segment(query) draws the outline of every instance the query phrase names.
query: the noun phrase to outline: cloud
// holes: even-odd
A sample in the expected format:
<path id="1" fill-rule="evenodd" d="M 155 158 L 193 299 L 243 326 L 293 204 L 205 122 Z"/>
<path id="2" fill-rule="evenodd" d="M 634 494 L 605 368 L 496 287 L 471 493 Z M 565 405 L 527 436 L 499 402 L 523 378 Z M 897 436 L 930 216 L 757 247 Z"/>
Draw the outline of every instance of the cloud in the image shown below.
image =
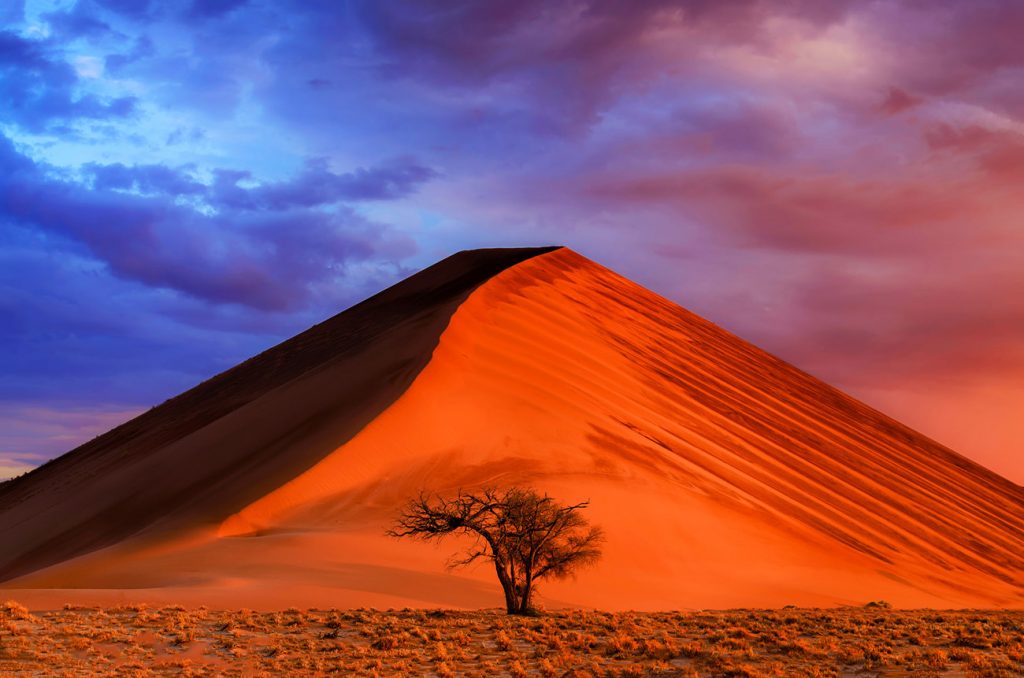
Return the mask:
<path id="1" fill-rule="evenodd" d="M 0 482 L 12 478 L 19 476 L 33 469 L 41 463 L 39 460 L 28 458 L 22 455 L 0 451 Z"/>
<path id="2" fill-rule="evenodd" d="M 1010 83 L 1019 79 L 1024 63 L 1024 43 L 1019 39 L 1024 27 L 1024 6 L 1012 0 L 984 0 L 980 2 L 960 2 L 956 0 L 944 0 L 939 2 L 923 3 L 881 2 L 862 9 L 864 20 L 876 34 L 875 42 L 881 50 L 893 81 L 918 95 L 955 100 L 971 100 L 992 109 L 1019 115 L 1024 111 L 1024 94 Z"/>
<path id="3" fill-rule="evenodd" d="M 126 16 L 138 19 L 148 16 L 151 10 L 153 4 L 153 0 L 92 0 L 98 5 L 107 10 Z"/>
<path id="4" fill-rule="evenodd" d="M 909 257 L 886 265 L 879 262 L 849 260 L 816 266 L 801 286 L 796 301 L 804 331 L 794 334 L 787 349 L 810 369 L 833 372 L 846 383 L 864 388 L 899 388 L 914 383 L 937 383 L 954 378 L 1017 373 L 1024 365 L 1024 304 L 1012 292 L 1024 285 L 1021 257 L 994 247 L 974 251 L 969 258 L 949 259 L 939 267 L 933 259 Z M 950 240 L 943 254 L 956 249 L 956 240 Z M 848 356 L 847 360 L 837 364 L 836 356 Z M 864 270 L 874 269 L 874 275 L 866 276 Z"/>
<path id="5" fill-rule="evenodd" d="M 13 24 L 23 20 L 24 12 L 24 0 L 10 0 L 0 5 L 0 23 L 9 24 Z"/>
<path id="6" fill-rule="evenodd" d="M 902 89 L 895 87 L 890 87 L 884 101 L 881 106 L 881 111 L 889 115 L 894 115 L 910 109 L 921 103 L 922 99 L 912 95 Z"/>
<path id="7" fill-rule="evenodd" d="M 945 123 L 938 123 L 925 130 L 924 137 L 930 149 L 936 153 L 937 158 L 941 160 L 950 155 L 971 159 L 979 169 L 985 172 L 990 180 L 1001 183 L 1015 183 L 1024 178 L 1024 130 L 995 129 L 978 124 L 956 125 Z"/>
<path id="8" fill-rule="evenodd" d="M 5 140 L 0 145 L 0 166 L 12 170 L 0 179 L 0 194 L 5 197 L 3 218 L 74 241 L 106 264 L 114 275 L 153 287 L 170 289 L 215 303 L 236 303 L 266 310 L 291 310 L 309 303 L 314 285 L 342 276 L 347 263 L 370 258 L 388 241 L 384 226 L 370 222 L 343 206 L 328 212 L 320 210 L 294 210 L 289 207 L 321 205 L 320 198 L 338 202 L 333 196 L 298 200 L 286 192 L 274 193 L 270 203 L 277 213 L 223 211 L 210 215 L 173 201 L 174 196 L 202 192 L 202 185 L 188 179 L 184 172 L 158 166 L 87 166 L 93 178 L 93 187 L 50 178 Z M 346 179 L 354 196 L 371 189 L 385 194 L 406 175 L 400 171 L 397 176 L 364 182 L 358 173 Z M 114 189 L 131 188 L 150 195 L 127 194 Z"/>
<path id="9" fill-rule="evenodd" d="M 138 192 L 145 194 L 161 194 L 173 196 L 206 194 L 206 186 L 193 178 L 186 167 L 175 169 L 155 164 L 129 166 L 119 163 L 104 165 L 88 163 L 82 168 L 92 179 L 94 189 L 104 191 L 113 189 Z"/>
<path id="10" fill-rule="evenodd" d="M 79 78 L 71 65 L 51 54 L 46 44 L 40 41 L 23 38 L 10 31 L 0 31 L 0 106 L 8 122 L 16 123 L 28 131 L 39 132 L 59 123 L 68 124 L 80 119 L 93 120 L 123 119 L 135 114 L 136 98 L 129 96 L 105 99 L 92 94 L 76 94 L 75 89 Z"/>
<path id="11" fill-rule="evenodd" d="M 945 186 L 910 180 L 853 178 L 842 175 L 822 175 L 725 165 L 711 168 L 653 174 L 589 178 L 583 190 L 590 199 L 603 202 L 655 205 L 664 204 L 708 225 L 720 240 L 741 246 L 805 252 L 896 253 L 931 247 L 934 241 L 921 239 L 919 229 L 925 225 L 936 231 L 956 227 L 947 224 L 971 213 L 972 203 Z"/>
<path id="12" fill-rule="evenodd" d="M 307 159 L 304 169 L 293 179 L 277 182 L 254 182 L 251 172 L 240 170 L 213 169 L 214 181 L 211 187 L 197 180 L 193 165 L 173 168 L 158 164 L 126 165 L 122 163 L 103 164 L 87 163 L 81 167 L 83 174 L 91 180 L 93 188 L 101 191 L 116 190 L 152 195 L 195 196 L 203 198 L 211 207 L 231 210 L 279 212 L 299 208 L 310 208 L 347 202 L 400 200 L 414 194 L 422 184 L 439 176 L 436 171 L 411 159 L 396 159 L 371 168 L 361 168 L 345 173 L 334 173 L 325 158 Z M 240 186 L 241 181 L 252 185 Z"/>
<path id="13" fill-rule="evenodd" d="M 672 76 L 699 70 L 705 53 L 742 42 L 764 49 L 763 31 L 778 17 L 795 17 L 816 32 L 843 20 L 851 2 L 795 2 L 775 3 L 752 0 L 733 3 L 667 0 L 639 3 L 600 0 L 555 4 L 540 1 L 514 2 L 508 0 L 481 4 L 465 3 L 456 6 L 442 2 L 356 2 L 357 16 L 382 62 L 381 73 L 390 78 L 426 80 L 435 86 L 475 92 L 474 103 L 519 108 L 530 118 L 534 132 L 576 135 L 598 123 L 603 112 L 624 96 L 656 87 Z"/>
<path id="14" fill-rule="evenodd" d="M 299 207 L 310 207 L 346 201 L 393 200 L 407 197 L 416 191 L 421 184 L 438 176 L 435 171 L 410 160 L 399 160 L 373 168 L 362 168 L 350 173 L 338 174 L 331 172 L 325 159 L 312 159 L 307 162 L 303 171 L 290 181 L 265 183 L 253 188 L 240 188 L 238 182 L 252 178 L 248 172 L 218 170 L 213 189 L 212 204 L 238 209 L 279 211 Z"/>
<path id="15" fill-rule="evenodd" d="M 58 39 L 65 40 L 73 40 L 80 37 L 94 38 L 107 35 L 113 31 L 110 25 L 97 17 L 95 9 L 89 0 L 79 0 L 66 10 L 43 13 L 40 17 L 49 24 L 51 30 Z"/>
<path id="16" fill-rule="evenodd" d="M 352 279 L 337 287 L 337 297 L 323 298 L 315 308 L 293 314 L 266 313 L 248 306 L 216 304 L 127 281 L 114 275 L 75 243 L 33 229 L 5 224 L 0 230 L 0 323 L 0 374 L 0 416 L 22 417 L 20 408 L 65 410 L 79 407 L 98 413 L 100 403 L 117 403 L 113 410 L 157 403 L 240 361 L 366 294 Z M 0 449 L 30 451 L 33 437 L 27 434 L 16 445 L 11 439 L 15 426 L 0 426 Z"/>
<path id="17" fill-rule="evenodd" d="M 140 413 L 137 408 L 93 407 L 56 409 L 42 406 L 26 406 L 14 403 L 0 401 L 0 480 L 16 476 L 40 465 L 53 455 L 68 451 L 88 439 L 94 437 Z M 23 450 L 18 452 L 7 451 L 12 449 Z"/>
<path id="18" fill-rule="evenodd" d="M 141 60 L 155 55 L 156 51 L 152 40 L 146 34 L 135 38 L 134 42 L 130 50 L 124 53 L 115 53 L 106 55 L 104 59 L 104 65 L 107 70 L 115 74 L 122 72 L 124 68 Z"/>
<path id="19" fill-rule="evenodd" d="M 217 18 L 229 13 L 247 4 L 249 0 L 193 0 L 188 11 L 189 18 Z"/>
<path id="20" fill-rule="evenodd" d="M 183 127 L 177 127 L 168 134 L 164 145 L 171 146 L 184 143 L 195 143 L 203 140 L 206 136 L 204 131 L 198 127 L 193 127 L 190 129 Z"/>

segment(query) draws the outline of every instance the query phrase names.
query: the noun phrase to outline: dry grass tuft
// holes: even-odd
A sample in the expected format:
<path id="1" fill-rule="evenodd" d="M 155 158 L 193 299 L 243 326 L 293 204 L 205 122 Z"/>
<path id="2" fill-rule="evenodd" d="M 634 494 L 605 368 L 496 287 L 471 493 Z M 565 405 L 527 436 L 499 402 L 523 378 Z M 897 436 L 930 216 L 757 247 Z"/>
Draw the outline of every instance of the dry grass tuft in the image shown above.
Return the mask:
<path id="1" fill-rule="evenodd" d="M 743 676 L 754 678 L 789 676 L 831 677 L 841 675 L 1001 676 L 1024 675 L 1024 611 L 897 611 L 880 605 L 829 610 L 789 609 L 655 613 L 553 612 L 537 618 L 510 618 L 495 611 L 288 610 L 268 613 L 127 605 L 104 609 L 76 607 L 34 613 L 10 600 L 0 607 L 0 675 L 106 676 L 325 675 L 400 676 L 404 675 L 589 677 L 622 676 Z"/>

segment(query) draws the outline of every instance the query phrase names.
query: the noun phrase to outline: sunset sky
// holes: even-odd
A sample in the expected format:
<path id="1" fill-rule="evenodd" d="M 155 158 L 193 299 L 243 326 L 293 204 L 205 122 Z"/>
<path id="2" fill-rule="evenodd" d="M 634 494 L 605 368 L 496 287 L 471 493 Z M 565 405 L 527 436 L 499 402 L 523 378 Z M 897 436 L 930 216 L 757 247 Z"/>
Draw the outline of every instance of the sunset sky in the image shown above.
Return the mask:
<path id="1" fill-rule="evenodd" d="M 379 2 L 236 0 L 88 0 L 53 2 L 2 0 L 0 15 L 0 477 L 20 473 L 455 251 L 474 247 L 564 244 L 689 308 L 1015 481 L 1024 484 L 1024 5 L 1013 0 L 825 2 L 819 0 L 648 2 Z"/>

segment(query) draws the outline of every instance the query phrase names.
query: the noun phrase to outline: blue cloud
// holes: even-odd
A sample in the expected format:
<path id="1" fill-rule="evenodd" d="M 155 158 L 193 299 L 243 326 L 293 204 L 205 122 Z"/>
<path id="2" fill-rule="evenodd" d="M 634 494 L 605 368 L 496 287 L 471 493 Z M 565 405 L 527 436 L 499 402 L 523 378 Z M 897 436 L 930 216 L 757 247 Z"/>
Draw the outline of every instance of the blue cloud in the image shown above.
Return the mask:
<path id="1" fill-rule="evenodd" d="M 249 0 L 193 0 L 188 12 L 188 16 L 192 18 L 213 18 L 220 17 L 233 11 L 247 4 Z"/>
<path id="2" fill-rule="evenodd" d="M 5 122 L 17 124 L 28 131 L 41 132 L 56 123 L 67 123 L 82 119 L 93 120 L 126 119 L 136 111 L 137 98 L 130 96 L 105 99 L 92 94 L 76 94 L 78 78 L 72 66 L 53 55 L 47 45 L 41 41 L 27 39 L 9 31 L 0 31 L 0 108 Z"/>
<path id="3" fill-rule="evenodd" d="M 94 188 L 103 191 L 114 189 L 119 190 L 132 191 L 144 194 L 161 194 L 173 196 L 205 194 L 207 187 L 193 178 L 186 168 L 175 169 L 158 164 L 128 166 L 118 163 L 103 165 L 95 163 L 88 163 L 82 167 L 92 178 Z"/>
<path id="4" fill-rule="evenodd" d="M 9 0 L 0 4 L 0 24 L 14 24 L 23 20 L 24 16 L 24 0 Z"/>
<path id="5" fill-rule="evenodd" d="M 349 173 L 338 174 L 331 171 L 325 158 L 308 160 L 302 173 L 289 181 L 266 183 L 251 189 L 239 188 L 238 181 L 251 179 L 251 174 L 247 172 L 221 170 L 217 172 L 212 199 L 213 204 L 237 209 L 278 211 L 301 207 L 311 207 L 346 201 L 392 200 L 403 198 L 413 194 L 421 184 L 437 176 L 435 171 L 412 160 L 399 160 L 373 168 L 361 168 Z"/>
<path id="6" fill-rule="evenodd" d="M 374 258 L 387 229 L 366 219 L 342 205 L 330 210 L 303 209 L 341 200 L 307 178 L 254 190 L 258 197 L 265 190 L 270 199 L 258 198 L 255 205 L 216 202 L 222 209 L 212 214 L 174 200 L 181 195 L 205 194 L 207 187 L 191 179 L 187 171 L 156 165 L 133 166 L 89 164 L 85 169 L 92 179 L 92 185 L 54 179 L 0 136 L 0 167 L 7 170 L 0 178 L 0 193 L 4 198 L 1 219 L 76 242 L 117 276 L 155 288 L 169 289 L 214 303 L 234 303 L 265 310 L 293 310 L 309 304 L 314 286 L 339 275 L 349 262 Z M 386 196 L 407 189 L 408 171 L 396 170 L 375 180 L 357 174 L 346 179 L 349 197 Z"/>

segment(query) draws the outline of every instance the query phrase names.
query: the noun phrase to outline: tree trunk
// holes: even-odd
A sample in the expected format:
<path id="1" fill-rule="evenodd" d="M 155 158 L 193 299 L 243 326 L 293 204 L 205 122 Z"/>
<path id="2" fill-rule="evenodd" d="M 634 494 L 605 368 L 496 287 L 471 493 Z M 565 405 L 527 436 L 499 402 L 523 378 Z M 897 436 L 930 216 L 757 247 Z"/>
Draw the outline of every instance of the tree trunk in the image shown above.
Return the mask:
<path id="1" fill-rule="evenodd" d="M 515 594 L 511 587 L 505 587 L 506 610 L 508 614 L 517 614 L 518 606 Z"/>
<path id="2" fill-rule="evenodd" d="M 529 614 L 531 610 L 530 605 L 531 594 L 532 592 L 530 584 L 526 584 L 523 590 L 522 597 L 520 601 L 519 614 L 524 615 Z"/>
<path id="3" fill-rule="evenodd" d="M 524 565 L 524 582 L 522 587 L 520 605 L 520 610 L 519 614 L 526 615 L 531 612 L 530 605 L 532 592 L 533 572 L 533 565 L 532 560 Z"/>
<path id="4" fill-rule="evenodd" d="M 508 574 L 504 570 L 503 564 L 496 559 L 494 562 L 496 573 L 503 590 L 505 598 L 507 614 L 515 614 L 518 607 L 518 602 L 516 598 L 515 587 L 514 582 L 510 581 Z"/>

